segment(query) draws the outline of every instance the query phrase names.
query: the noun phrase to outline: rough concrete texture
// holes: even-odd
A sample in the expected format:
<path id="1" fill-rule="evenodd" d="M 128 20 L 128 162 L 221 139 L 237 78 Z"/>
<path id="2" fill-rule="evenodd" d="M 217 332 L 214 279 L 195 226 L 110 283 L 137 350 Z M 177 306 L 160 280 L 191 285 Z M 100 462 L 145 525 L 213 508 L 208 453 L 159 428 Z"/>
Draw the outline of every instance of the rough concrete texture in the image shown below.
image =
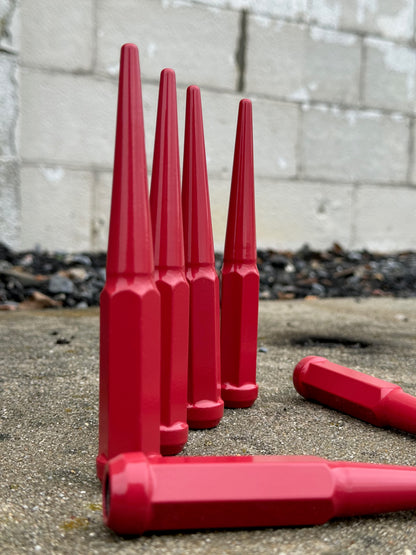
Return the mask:
<path id="1" fill-rule="evenodd" d="M 207 531 L 151 535 L 128 540 L 116 536 L 102 525 L 100 487 L 95 475 L 95 459 L 97 447 L 98 401 L 98 311 L 60 311 L 1 313 L 0 322 L 3 359 L 1 413 L 0 552 L 9 554 L 32 553 L 172 553 L 289 553 L 308 554 L 385 553 L 410 554 L 416 547 L 414 511 L 377 516 L 338 519 L 322 526 L 248 530 Z M 303 399 L 295 391 L 291 382 L 294 365 L 304 356 L 315 354 L 398 384 L 411 394 L 416 395 L 415 365 L 416 351 L 416 300 L 373 299 L 357 301 L 342 299 L 260 303 L 259 347 L 265 348 L 258 355 L 259 398 L 251 409 L 228 410 L 217 429 L 191 432 L 185 455 L 276 454 L 311 454 L 328 458 L 393 464 L 416 465 L 416 445 L 414 436 L 397 431 L 381 429 Z M 323 343 L 307 347 L 301 345 L 309 338 Z M 344 346 L 347 341 L 369 345 L 364 348 Z"/>

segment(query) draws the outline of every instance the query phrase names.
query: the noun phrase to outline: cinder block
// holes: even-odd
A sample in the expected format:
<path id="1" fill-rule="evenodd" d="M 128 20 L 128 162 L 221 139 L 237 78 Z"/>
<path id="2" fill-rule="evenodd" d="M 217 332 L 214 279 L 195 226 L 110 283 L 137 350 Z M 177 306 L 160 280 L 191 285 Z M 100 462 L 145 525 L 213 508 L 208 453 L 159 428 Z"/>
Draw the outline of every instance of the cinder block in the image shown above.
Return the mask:
<path id="1" fill-rule="evenodd" d="M 410 179 L 412 184 L 416 184 L 416 128 L 415 123 L 413 123 L 412 134 L 412 150 L 410 162 Z"/>
<path id="2" fill-rule="evenodd" d="M 20 116 L 21 138 L 21 155 L 25 161 L 45 161 L 61 163 L 96 165 L 112 168 L 114 153 L 115 119 L 117 104 L 117 86 L 115 82 L 95 79 L 89 76 L 52 74 L 36 70 L 22 69 L 21 74 L 21 111 Z"/>
<path id="3" fill-rule="evenodd" d="M 357 188 L 354 210 L 355 232 L 352 248 L 365 248 L 375 251 L 383 252 L 416 248 L 415 218 L 416 210 L 416 188 L 406 187 L 384 187 L 365 185 Z"/>
<path id="4" fill-rule="evenodd" d="M 91 216 L 92 220 L 92 248 L 97 251 L 106 251 L 108 244 L 108 236 L 112 187 L 112 172 L 101 172 L 95 176 L 95 178 L 92 196 L 92 212 Z"/>
<path id="5" fill-rule="evenodd" d="M 404 111 L 413 111 L 415 107 L 416 89 L 416 51 L 412 48 L 378 39 L 367 38 L 365 42 L 366 54 L 364 89 L 364 103 L 369 106 Z"/>
<path id="6" fill-rule="evenodd" d="M 224 179 L 209 177 L 209 190 L 211 214 L 214 243 L 214 248 L 216 252 L 224 252 L 224 248 L 229 199 L 231 183 L 231 179 Z"/>
<path id="7" fill-rule="evenodd" d="M 304 24 L 284 23 L 280 21 L 264 20 L 251 16 L 249 20 L 249 36 L 247 58 L 246 89 L 251 92 L 286 98 L 296 101 L 318 100 L 336 102 L 354 103 L 358 101 L 361 48 L 357 35 L 324 29 L 315 26 L 307 28 Z"/>
<path id="8" fill-rule="evenodd" d="M 307 30 L 306 26 L 292 23 L 286 23 L 269 19 L 261 19 L 250 15 L 248 30 L 248 46 L 246 58 L 246 90 L 250 93 L 257 93 L 280 97 L 292 98 L 297 100 L 303 89 L 303 72 L 304 52 Z"/>
<path id="9" fill-rule="evenodd" d="M 293 19 L 303 19 L 308 17 L 308 0 L 246 0 L 247 8 L 253 13 L 269 15 L 275 17 L 281 17 Z M 237 8 L 239 5 L 245 3 L 241 0 L 231 0 L 232 7 Z"/>
<path id="10" fill-rule="evenodd" d="M 263 175 L 293 176 L 296 171 L 296 150 L 298 115 L 298 109 L 295 105 L 261 99 L 253 99 L 254 154 L 256 175 Z M 220 94 L 201 90 L 208 172 L 211 177 L 220 178 L 231 178 L 239 101 L 244 95 Z M 182 91 L 179 91 L 178 97 L 181 146 L 183 142 L 184 103 Z"/>
<path id="11" fill-rule="evenodd" d="M 341 26 L 342 20 L 345 12 L 348 8 L 345 6 L 346 2 L 342 0 L 310 0 L 309 11 L 311 21 L 327 27 L 338 28 Z M 349 0 L 350 4 L 356 5 L 356 0 Z"/>
<path id="12" fill-rule="evenodd" d="M 311 0 L 310 11 L 311 20 L 323 26 L 368 32 L 382 35 L 383 37 L 405 41 L 412 39 L 413 35 L 414 0 L 332 0 Z"/>
<path id="13" fill-rule="evenodd" d="M 242 96 L 227 94 L 220 94 L 201 89 L 201 95 L 206 151 L 208 175 L 218 177 L 226 177 L 231 176 L 234 148 L 234 143 L 237 119 L 239 101 Z M 180 129 L 181 136 L 183 126 L 181 122 Z"/>
<path id="14" fill-rule="evenodd" d="M 88 70 L 92 68 L 95 26 L 94 19 L 94 0 L 39 0 L 22 0 L 20 9 L 21 29 L 21 60 L 23 64 L 53 68 L 60 68 L 66 71 L 73 71 Z"/>
<path id="15" fill-rule="evenodd" d="M 195 4 L 203 4 L 215 8 L 230 8 L 236 10 L 247 10 L 255 14 L 266 16 L 281 17 L 293 19 L 303 19 L 308 17 L 308 0 L 191 0 Z M 173 4 L 179 0 L 164 0 L 169 4 Z"/>
<path id="16" fill-rule="evenodd" d="M 15 248 L 19 248 L 20 234 L 20 168 L 19 161 L 15 158 L 0 158 L 0 240 L 10 247 Z"/>
<path id="17" fill-rule="evenodd" d="M 262 99 L 254 99 L 253 106 L 254 150 L 256 175 L 269 175 L 290 176 L 295 174 L 296 168 L 296 148 L 298 111 L 296 106 Z M 238 110 L 239 101 L 243 95 L 228 95 L 202 91 L 202 101 L 206 146 L 208 172 L 210 176 L 231 177 Z"/>
<path id="18" fill-rule="evenodd" d="M 296 249 L 307 243 L 316 248 L 327 248 L 335 241 L 347 247 L 350 243 L 351 235 L 353 185 L 325 184 L 299 181 L 277 180 L 270 178 L 256 178 L 256 222 L 258 247 L 263 248 Z M 230 189 L 229 180 L 210 179 L 209 185 L 215 249 L 223 253 Z"/>
<path id="19" fill-rule="evenodd" d="M 90 225 L 93 183 L 93 174 L 89 172 L 69 170 L 58 166 L 52 167 L 23 167 L 21 171 L 21 188 L 22 220 L 21 247 L 31 249 L 38 245 L 46 249 L 66 251 L 78 251 L 91 249 L 90 236 Z"/>
<path id="20" fill-rule="evenodd" d="M 18 106 L 18 95 L 16 81 L 17 64 L 15 58 L 10 55 L 0 53 L 0 111 L 1 115 L 0 120 L 0 156 L 11 156 L 16 153 L 15 136 L 15 131 Z"/>
<path id="21" fill-rule="evenodd" d="M 297 169 L 297 143 L 299 119 L 299 107 L 293 104 L 260 99 L 253 99 L 253 106 L 254 161 L 256 176 L 269 176 L 284 178 L 295 176 Z"/>
<path id="22" fill-rule="evenodd" d="M 176 71 L 178 83 L 204 85 L 226 89 L 235 89 L 237 74 L 235 56 L 239 32 L 239 13 L 235 11 L 209 9 L 203 6 L 187 6 L 182 3 L 158 2 L 151 0 L 102 0 L 97 3 L 98 17 L 98 43 L 97 64 L 100 72 L 117 76 L 120 46 L 126 42 L 134 42 L 139 46 L 142 77 L 149 79 L 159 78 L 160 71 L 165 67 L 172 67 Z"/>
<path id="23" fill-rule="evenodd" d="M 312 25 L 306 37 L 303 85 L 303 90 L 305 99 L 352 104 L 358 103 L 359 98 L 359 88 L 361 53 L 360 41 L 356 35 L 347 33 L 324 29 Z"/>
<path id="24" fill-rule="evenodd" d="M 402 183 L 406 181 L 408 161 L 409 127 L 409 119 L 401 116 L 387 116 L 375 111 L 364 111 L 329 109 L 325 105 L 304 110 L 301 145 L 301 161 L 302 173 L 305 178 L 312 177 L 345 182 L 360 181 L 387 183 L 391 182 Z"/>
<path id="25" fill-rule="evenodd" d="M 19 30 L 20 28 L 20 16 L 16 0 L 0 0 L 0 49 L 10 52 L 17 52 L 19 48 L 20 42 Z"/>
<path id="26" fill-rule="evenodd" d="M 256 179 L 256 211 L 258 246 L 288 249 L 296 249 L 307 243 L 315 248 L 327 248 L 335 241 L 345 246 L 349 246 L 351 235 L 352 207 L 352 193 L 353 187 L 349 185 L 315 183 L 300 181 L 278 181 L 271 179 Z"/>

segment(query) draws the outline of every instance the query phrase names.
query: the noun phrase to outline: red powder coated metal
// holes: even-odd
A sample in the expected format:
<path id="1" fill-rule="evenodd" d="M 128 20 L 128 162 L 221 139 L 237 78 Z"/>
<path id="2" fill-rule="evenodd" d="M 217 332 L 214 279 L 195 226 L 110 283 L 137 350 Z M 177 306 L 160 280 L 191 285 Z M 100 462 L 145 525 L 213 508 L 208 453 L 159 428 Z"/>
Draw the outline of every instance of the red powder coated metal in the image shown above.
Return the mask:
<path id="1" fill-rule="evenodd" d="M 154 245 L 155 269 L 155 281 L 161 296 L 162 321 L 161 370 L 161 425 L 160 445 L 162 455 L 171 455 L 179 453 L 186 443 L 188 436 L 187 411 L 188 336 L 189 332 L 189 288 L 185 275 L 183 231 L 181 203 L 176 89 L 175 72 L 169 68 L 161 72 L 150 199 Z"/>
<path id="2" fill-rule="evenodd" d="M 298 363 L 294 370 L 293 379 L 296 390 L 307 399 L 311 399 L 377 426 L 388 426 L 416 434 L 416 398 L 406 393 L 397 385 L 333 363 L 322 357 L 311 356 L 303 359 Z"/>
<path id="3" fill-rule="evenodd" d="M 321 524 L 332 518 L 412 509 L 416 508 L 416 468 L 409 467 L 343 462 L 332 462 L 316 457 L 286 456 L 220 457 L 180 457 L 176 458 L 148 457 L 141 453 L 126 453 L 108 462 L 103 483 L 103 503 L 105 524 L 119 534 L 141 534 L 147 531 L 240 527 L 287 526 Z"/>
<path id="4" fill-rule="evenodd" d="M 126 451 L 138 450 L 148 453 L 159 452 L 160 402 L 160 296 L 153 278 L 153 252 L 148 195 L 139 60 L 137 47 L 132 44 L 125 44 L 121 51 L 116 137 L 106 282 L 100 298 L 100 389 L 99 412 L 99 450 L 97 460 L 97 475 L 101 480 L 106 460 Z"/>
<path id="5" fill-rule="evenodd" d="M 221 318 L 221 374 L 222 384 L 221 395 L 226 407 L 236 408 L 250 407 L 258 396 L 258 387 L 256 380 L 257 334 L 258 319 L 259 275 L 256 262 L 257 258 L 256 243 L 254 180 L 252 109 L 250 100 L 244 99 L 240 101 L 237 129 L 232 179 L 222 273 Z"/>
<path id="6" fill-rule="evenodd" d="M 188 387 L 188 408 L 187 415 L 189 427 L 198 429 L 216 427 L 223 415 L 223 402 L 220 396 L 221 386 L 220 363 L 219 281 L 215 269 L 215 264 L 204 139 L 201 100 L 199 88 L 191 85 L 187 91 L 183 172 L 182 206 L 183 216 L 186 275 L 190 288 Z"/>

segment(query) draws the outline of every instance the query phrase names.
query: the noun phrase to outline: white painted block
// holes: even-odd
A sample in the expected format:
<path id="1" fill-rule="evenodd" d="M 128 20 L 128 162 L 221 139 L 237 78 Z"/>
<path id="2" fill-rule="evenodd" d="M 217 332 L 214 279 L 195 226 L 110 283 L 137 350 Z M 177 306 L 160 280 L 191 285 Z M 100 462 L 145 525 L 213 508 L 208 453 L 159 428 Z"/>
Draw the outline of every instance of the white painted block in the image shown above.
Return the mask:
<path id="1" fill-rule="evenodd" d="M 254 161 L 256 175 L 263 176 L 293 176 L 296 172 L 296 147 L 298 123 L 298 109 L 295 105 L 261 99 L 252 99 L 253 107 Z M 211 177 L 231 179 L 239 105 L 242 95 L 219 94 L 203 90 L 201 91 L 208 173 Z M 181 120 L 180 131 L 181 138 L 185 114 L 184 106 L 179 111 Z M 181 150 L 183 144 L 181 139 Z"/>
<path id="2" fill-rule="evenodd" d="M 416 128 L 413 124 L 412 135 L 412 151 L 410 155 L 410 180 L 412 184 L 416 184 Z"/>
<path id="3" fill-rule="evenodd" d="M 45 166 L 43 167 L 23 167 L 21 171 L 21 197 L 22 215 L 21 246 L 25 249 L 31 249 L 38 245 L 42 248 L 46 249 L 66 251 L 79 251 L 91 249 L 91 215 L 93 180 L 93 174 L 89 172 L 69 170 L 59 166 Z"/>
<path id="4" fill-rule="evenodd" d="M 20 239 L 20 188 L 19 163 L 16 158 L 2 158 L 0 160 L 0 241 L 12 248 L 18 248 Z"/>
<path id="5" fill-rule="evenodd" d="M 352 185 L 326 184 L 256 178 L 255 182 L 256 194 L 256 215 L 257 243 L 259 248 L 297 249 L 307 242 L 315 248 L 327 248 L 335 241 L 346 247 L 350 244 L 351 235 L 352 209 Z M 228 180 L 210 179 L 209 183 L 215 250 L 223 252 L 227 219 L 230 188 Z"/>
<path id="6" fill-rule="evenodd" d="M 248 47 L 246 57 L 246 90 L 250 93 L 256 93 L 278 97 L 292 98 L 297 100 L 303 88 L 303 65 L 305 53 L 306 26 L 269 19 L 260 19 L 250 15 L 248 30 Z"/>
<path id="7" fill-rule="evenodd" d="M 333 103 L 356 104 L 359 99 L 359 88 L 361 57 L 361 47 L 359 38 L 353 34 L 324 29 L 314 26 L 310 26 L 306 37 L 303 81 L 303 85 L 300 95 L 300 100 L 310 100 L 327 101 Z"/>
<path id="8" fill-rule="evenodd" d="M 4 51 L 14 53 L 19 50 L 20 38 L 20 12 L 16 0 L 0 0 L 0 48 L 6 50 Z"/>
<path id="9" fill-rule="evenodd" d="M 23 64 L 39 67 L 58 68 L 68 71 L 77 71 L 91 69 L 93 60 L 93 51 L 95 27 L 94 18 L 94 0 L 22 0 L 20 9 L 21 29 L 21 60 Z"/>
<path id="10" fill-rule="evenodd" d="M 416 188 L 406 187 L 380 187 L 368 185 L 358 187 L 354 209 L 355 229 L 353 247 L 358 248 L 366 248 L 370 250 L 381 252 L 410 249 L 416 249 L 416 229 L 415 225 L 416 203 Z"/>
<path id="11" fill-rule="evenodd" d="M 311 0 L 309 11 L 311 20 L 316 22 L 320 25 L 379 34 L 383 37 L 405 41 L 412 39 L 413 35 L 414 0 Z"/>
<path id="12" fill-rule="evenodd" d="M 260 99 L 254 99 L 253 103 L 254 157 L 255 175 L 260 177 L 264 176 L 277 178 L 290 177 L 295 176 L 297 169 L 297 143 L 299 119 L 299 109 L 296 105 Z"/>
<path id="13" fill-rule="evenodd" d="M 297 249 L 307 242 L 315 248 L 327 248 L 335 241 L 348 248 L 351 239 L 352 207 L 352 196 L 353 186 L 346 185 L 291 181 L 256 177 L 255 182 L 257 243 L 259 248 Z M 220 252 L 224 251 L 224 246 L 230 189 L 230 181 L 211 177 L 209 181 L 210 200 L 215 249 Z"/>
<path id="14" fill-rule="evenodd" d="M 323 249 L 330 247 L 334 241 L 346 247 L 350 244 L 351 235 L 352 209 L 352 185 L 327 184 L 299 181 L 276 181 L 269 179 L 256 179 L 256 213 L 258 246 L 264 248 L 292 249 L 296 250 L 306 243 L 314 248 Z"/>
<path id="15" fill-rule="evenodd" d="M 230 8 L 236 10 L 246 10 L 257 15 L 289 18 L 293 19 L 308 18 L 308 0 L 191 0 L 195 4 L 203 4 L 212 8 Z M 166 3 L 173 4 L 181 2 L 183 0 L 165 0 Z"/>
<path id="16" fill-rule="evenodd" d="M 387 116 L 375 111 L 364 111 L 329 109 L 325 105 L 304 110 L 301 145 L 302 157 L 301 164 L 304 176 L 345 182 L 362 181 L 386 183 L 391 182 L 402 183 L 406 181 L 408 161 L 409 127 L 408 119 L 404 117 Z"/>
<path id="17" fill-rule="evenodd" d="M 92 212 L 91 216 L 92 220 L 92 246 L 95 251 L 107 251 L 110 214 L 111 204 L 112 182 L 112 172 L 101 172 L 95 176 L 92 198 Z"/>
<path id="18" fill-rule="evenodd" d="M 21 111 L 20 115 L 21 155 L 25 161 L 45 161 L 59 163 L 80 164 L 92 166 L 96 165 L 111 168 L 113 163 L 114 150 L 115 120 L 117 105 L 117 83 L 88 76 L 76 75 L 52 74 L 36 70 L 23 69 L 21 73 Z"/>
<path id="19" fill-rule="evenodd" d="M 415 107 L 416 93 L 416 54 L 415 49 L 379 39 L 369 39 L 365 40 L 366 54 L 364 85 L 364 102 L 367 106 L 390 109 L 401 111 L 413 111 Z"/>
<path id="20" fill-rule="evenodd" d="M 0 155 L 5 156 L 12 156 L 16 153 L 15 136 L 15 128 L 18 109 L 18 94 L 15 82 L 16 77 L 17 65 L 15 58 L 10 55 L 0 53 L 0 146 Z"/>
<path id="21" fill-rule="evenodd" d="M 224 247 L 228 208 L 231 182 L 227 179 L 222 179 L 211 177 L 209 179 L 209 188 L 210 204 L 214 244 L 215 252 L 224 252 Z"/>
<path id="22" fill-rule="evenodd" d="M 307 28 L 304 24 L 285 23 L 271 19 L 262 21 L 252 15 L 249 19 L 249 38 L 248 42 L 246 84 L 247 91 L 297 101 L 319 100 L 332 102 L 353 103 L 358 102 L 361 49 L 358 37 L 353 34 L 324 29 L 314 26 Z"/>
<path id="23" fill-rule="evenodd" d="M 178 83 L 234 89 L 237 78 L 235 55 L 239 31 L 239 13 L 234 11 L 214 10 L 201 6 L 190 6 L 167 2 L 157 2 L 153 0 L 101 0 L 97 3 L 98 13 L 98 45 L 97 62 L 98 70 L 108 75 L 117 75 L 119 59 L 120 47 L 127 42 L 136 43 L 139 49 L 142 74 L 145 79 L 157 79 L 163 67 L 171 67 L 176 71 Z"/>

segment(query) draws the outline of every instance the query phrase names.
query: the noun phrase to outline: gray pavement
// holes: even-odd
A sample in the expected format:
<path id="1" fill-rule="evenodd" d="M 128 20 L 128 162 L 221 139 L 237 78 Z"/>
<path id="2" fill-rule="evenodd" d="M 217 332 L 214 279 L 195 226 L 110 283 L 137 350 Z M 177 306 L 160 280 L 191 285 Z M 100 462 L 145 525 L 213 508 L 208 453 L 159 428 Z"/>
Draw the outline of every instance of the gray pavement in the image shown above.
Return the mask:
<path id="1" fill-rule="evenodd" d="M 0 313 L 0 334 L 2 367 L 0 377 L 0 554 L 39 553 L 173 553 L 297 553 L 301 554 L 394 553 L 409 555 L 416 552 L 416 512 L 406 512 L 377 516 L 338 519 L 322 526 L 247 530 L 208 531 L 192 533 L 167 533 L 132 539 L 119 538 L 102 524 L 100 487 L 95 475 L 98 415 L 98 310 Z M 416 438 L 406 433 L 378 428 L 302 399 L 292 387 L 292 374 L 295 364 L 305 356 L 315 354 L 398 384 L 407 392 L 416 396 L 416 299 L 402 300 L 382 298 L 358 301 L 350 299 L 265 302 L 260 303 L 259 343 L 258 364 L 259 400 L 247 410 L 228 410 L 217 429 L 191 432 L 185 455 L 276 454 L 309 454 L 334 459 L 408 465 L 416 465 Z M 301 344 L 312 338 L 308 347 Z"/>

